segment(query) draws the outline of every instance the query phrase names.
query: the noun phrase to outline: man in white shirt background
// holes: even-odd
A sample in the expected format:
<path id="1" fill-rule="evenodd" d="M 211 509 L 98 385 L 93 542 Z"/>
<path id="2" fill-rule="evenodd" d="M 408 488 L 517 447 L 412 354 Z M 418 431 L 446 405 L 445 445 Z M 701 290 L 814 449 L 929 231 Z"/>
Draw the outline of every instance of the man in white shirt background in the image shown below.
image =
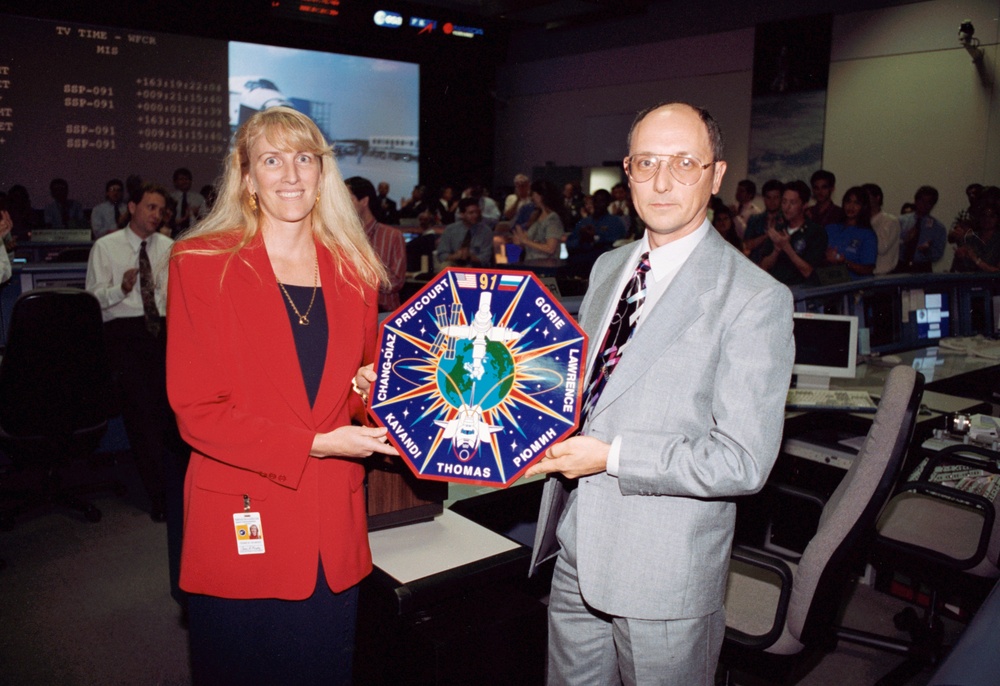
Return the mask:
<path id="1" fill-rule="evenodd" d="M 504 204 L 503 217 L 503 221 L 513 221 L 522 207 L 531 202 L 530 179 L 527 175 L 520 173 L 513 178 L 514 186 L 514 192 L 506 196 Z"/>
<path id="2" fill-rule="evenodd" d="M 878 275 L 887 274 L 894 270 L 898 263 L 900 234 L 901 234 L 900 222 L 896 216 L 882 211 L 882 205 L 884 200 L 882 188 L 873 183 L 864 184 L 863 188 L 869 195 L 871 207 L 871 224 L 877 238 L 877 257 L 876 264 L 873 274 Z"/>
<path id="3" fill-rule="evenodd" d="M 129 202 L 130 223 L 124 230 L 113 232 L 96 241 L 90 252 L 85 288 L 96 296 L 101 307 L 109 360 L 121 407 L 122 415 L 132 454 L 144 487 L 151 501 L 150 514 L 154 521 L 166 521 L 166 505 L 163 465 L 167 441 L 175 429 L 166 394 L 165 381 L 165 310 L 168 272 L 167 268 L 173 240 L 158 232 L 168 192 L 160 186 L 148 184 L 141 189 L 138 201 Z"/>
<path id="4" fill-rule="evenodd" d="M 118 179 L 111 179 L 106 183 L 105 200 L 93 208 L 91 215 L 91 226 L 93 238 L 98 239 L 122 227 L 121 222 L 127 218 L 128 212 L 127 204 L 124 200 L 124 183 Z"/>
<path id="5" fill-rule="evenodd" d="M 180 235 L 194 225 L 206 212 L 207 207 L 205 198 L 200 193 L 191 190 L 192 186 L 192 174 L 188 168 L 178 168 L 173 175 L 175 190 L 171 195 L 177 203 L 176 222 L 176 235 Z"/>

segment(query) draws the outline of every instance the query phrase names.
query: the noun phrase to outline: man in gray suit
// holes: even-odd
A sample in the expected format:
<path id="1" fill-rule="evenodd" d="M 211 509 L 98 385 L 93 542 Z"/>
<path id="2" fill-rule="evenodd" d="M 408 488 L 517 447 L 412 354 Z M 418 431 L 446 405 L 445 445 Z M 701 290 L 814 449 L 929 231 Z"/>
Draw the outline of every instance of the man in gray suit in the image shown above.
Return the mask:
<path id="1" fill-rule="evenodd" d="M 706 219 L 708 201 L 719 189 L 725 170 L 720 128 L 707 112 L 679 102 L 640 112 L 629 135 L 629 156 L 624 160 L 635 206 L 648 229 L 641 240 L 605 254 L 595 264 L 579 318 L 591 341 L 582 433 L 552 446 L 528 474 L 547 473 L 531 568 L 557 554 L 550 598 L 548 680 L 550 684 L 712 684 L 725 627 L 723 600 L 736 508 L 731 498 L 760 490 L 777 457 L 794 352 L 791 293 L 722 239 Z"/>

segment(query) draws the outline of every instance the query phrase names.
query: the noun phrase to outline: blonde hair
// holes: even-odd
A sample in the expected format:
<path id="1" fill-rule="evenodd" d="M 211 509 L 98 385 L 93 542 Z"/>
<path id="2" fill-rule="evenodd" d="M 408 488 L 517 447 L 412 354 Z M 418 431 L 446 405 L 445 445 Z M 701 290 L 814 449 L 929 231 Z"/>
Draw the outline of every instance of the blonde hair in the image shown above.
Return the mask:
<path id="1" fill-rule="evenodd" d="M 339 276 L 345 279 L 344 264 L 348 263 L 363 283 L 376 289 L 388 282 L 386 270 L 366 237 L 330 147 L 314 122 L 302 113 L 287 107 L 274 107 L 256 113 L 241 126 L 236 133 L 219 181 L 218 197 L 209 215 L 178 240 L 174 253 L 222 254 L 229 253 L 235 255 L 257 237 L 261 230 L 259 210 L 251 209 L 249 192 L 244 180 L 250 168 L 250 151 L 255 143 L 263 138 L 282 151 L 309 152 L 320 157 L 321 169 L 318 199 L 311 213 L 313 234 L 319 242 L 330 250 Z M 189 247 L 186 243 L 196 238 L 210 247 Z M 364 291 L 357 283 L 351 283 L 360 292 Z"/>

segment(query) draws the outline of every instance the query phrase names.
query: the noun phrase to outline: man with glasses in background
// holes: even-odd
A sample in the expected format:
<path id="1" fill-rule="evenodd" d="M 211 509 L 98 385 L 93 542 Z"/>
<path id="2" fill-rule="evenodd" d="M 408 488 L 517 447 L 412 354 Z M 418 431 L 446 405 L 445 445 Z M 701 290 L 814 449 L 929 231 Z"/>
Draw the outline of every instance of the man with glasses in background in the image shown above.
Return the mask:
<path id="1" fill-rule="evenodd" d="M 680 102 L 641 111 L 631 129 L 625 166 L 636 211 L 647 226 L 643 239 L 600 256 L 593 269 L 579 318 L 590 339 L 580 434 L 552 446 L 526 474 L 547 473 L 531 568 L 556 556 L 549 606 L 549 684 L 712 684 L 725 626 L 723 600 L 735 519 L 735 498 L 761 489 L 777 456 L 793 356 L 791 294 L 716 233 L 706 218 L 709 199 L 718 191 L 726 169 L 720 128 L 708 112 Z"/>

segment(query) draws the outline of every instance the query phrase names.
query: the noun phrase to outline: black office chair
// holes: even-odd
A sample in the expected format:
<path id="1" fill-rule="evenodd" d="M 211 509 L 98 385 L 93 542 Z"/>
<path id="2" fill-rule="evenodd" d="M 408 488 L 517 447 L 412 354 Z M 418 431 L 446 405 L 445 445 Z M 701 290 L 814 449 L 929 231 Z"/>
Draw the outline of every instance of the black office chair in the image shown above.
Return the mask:
<path id="1" fill-rule="evenodd" d="M 14 304 L 6 352 L 0 362 L 0 447 L 26 476 L 40 471 L 40 483 L 33 488 L 16 490 L 0 489 L 0 499 L 15 502 L 13 506 L 0 511 L 0 528 L 9 529 L 17 515 L 40 506 L 56 504 L 78 509 L 92 522 L 100 521 L 101 513 L 92 503 L 79 499 L 77 495 L 109 490 L 122 495 L 125 489 L 121 483 L 111 480 L 64 489 L 59 471 L 72 460 L 89 456 L 95 451 L 107 427 L 112 408 L 111 380 L 105 350 L 99 304 L 93 295 L 81 289 L 37 289 L 21 295 Z"/>
<path id="2" fill-rule="evenodd" d="M 854 462 L 825 505 L 819 497 L 791 487 L 782 491 L 786 496 L 803 496 L 823 506 L 818 528 L 799 559 L 782 558 L 764 549 L 738 545 L 733 548 L 726 592 L 726 630 L 721 662 L 729 679 L 731 670 L 764 673 L 771 683 L 791 683 L 806 654 L 829 649 L 837 642 L 835 619 L 874 530 L 874 522 L 891 494 L 911 441 L 923 392 L 923 376 L 909 367 L 899 366 L 889 372 L 873 424 Z"/>
<path id="3" fill-rule="evenodd" d="M 974 606 L 986 596 L 1000 575 L 1000 490 L 996 486 L 1000 477 L 1000 453 L 974 445 L 955 445 L 936 452 L 930 452 L 890 501 L 878 522 L 873 562 L 880 576 L 900 572 L 908 577 L 912 586 L 928 588 L 928 600 L 922 618 L 911 605 L 894 617 L 894 625 L 910 635 L 906 640 L 855 630 L 841 630 L 841 637 L 852 642 L 905 656 L 904 660 L 877 682 L 878 686 L 901 686 L 926 668 L 935 664 L 947 653 L 942 620 L 942 605 L 953 595 L 962 597 L 962 607 Z"/>

